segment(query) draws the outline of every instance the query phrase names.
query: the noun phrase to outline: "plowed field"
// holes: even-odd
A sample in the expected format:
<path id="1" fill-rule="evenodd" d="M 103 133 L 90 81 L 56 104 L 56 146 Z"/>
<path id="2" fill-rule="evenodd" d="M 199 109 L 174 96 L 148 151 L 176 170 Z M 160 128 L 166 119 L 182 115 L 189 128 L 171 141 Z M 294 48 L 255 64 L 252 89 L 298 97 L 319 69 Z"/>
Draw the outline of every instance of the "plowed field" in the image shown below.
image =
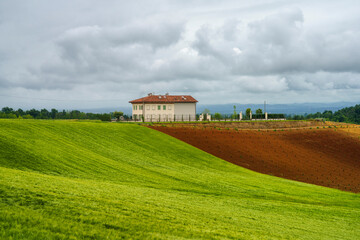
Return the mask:
<path id="1" fill-rule="evenodd" d="M 265 129 L 253 130 L 221 129 L 215 126 L 209 127 L 205 127 L 201 125 L 190 125 L 186 126 L 173 124 L 174 125 L 150 126 L 150 127 L 177 138 L 209 153 L 237 165 L 262 173 L 299 181 L 353 192 L 360 192 L 360 130 L 359 126 L 351 125 L 347 128 L 332 127 L 320 127 L 296 129 L 266 130 Z"/>

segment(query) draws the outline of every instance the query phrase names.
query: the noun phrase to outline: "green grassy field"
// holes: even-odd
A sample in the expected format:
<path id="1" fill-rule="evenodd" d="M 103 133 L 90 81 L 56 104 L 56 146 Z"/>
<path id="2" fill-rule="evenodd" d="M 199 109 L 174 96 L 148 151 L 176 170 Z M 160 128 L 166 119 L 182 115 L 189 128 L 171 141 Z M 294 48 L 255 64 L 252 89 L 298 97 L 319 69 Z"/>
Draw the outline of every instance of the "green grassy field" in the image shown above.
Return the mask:
<path id="1" fill-rule="evenodd" d="M 0 120 L 0 239 L 119 239 L 123 238 L 146 239 L 360 239 L 360 195 L 287 180 L 260 174 L 233 165 L 159 132 L 134 124 L 101 123 L 96 122 L 23 120 Z"/>

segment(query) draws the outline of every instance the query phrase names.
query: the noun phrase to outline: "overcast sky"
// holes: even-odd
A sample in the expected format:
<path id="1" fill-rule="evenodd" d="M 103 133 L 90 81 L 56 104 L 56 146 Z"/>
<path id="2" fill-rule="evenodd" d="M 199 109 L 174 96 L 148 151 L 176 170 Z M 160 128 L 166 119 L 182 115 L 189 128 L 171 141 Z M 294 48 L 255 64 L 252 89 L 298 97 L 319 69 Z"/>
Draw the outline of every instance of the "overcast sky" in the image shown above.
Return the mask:
<path id="1" fill-rule="evenodd" d="M 211 0 L 177 1 L 154 0 L 150 1 L 80 0 L 59 1 L 39 0 L 1 0 L 0 5 L 0 107 L 7 106 L 15 108 L 63 108 L 67 109 L 129 106 L 128 101 L 144 96 L 148 93 L 190 94 L 203 104 L 245 103 L 260 103 L 266 100 L 270 103 L 286 103 L 360 101 L 360 4 L 358 0 L 311 1 L 301 0 L 215 1 Z"/>

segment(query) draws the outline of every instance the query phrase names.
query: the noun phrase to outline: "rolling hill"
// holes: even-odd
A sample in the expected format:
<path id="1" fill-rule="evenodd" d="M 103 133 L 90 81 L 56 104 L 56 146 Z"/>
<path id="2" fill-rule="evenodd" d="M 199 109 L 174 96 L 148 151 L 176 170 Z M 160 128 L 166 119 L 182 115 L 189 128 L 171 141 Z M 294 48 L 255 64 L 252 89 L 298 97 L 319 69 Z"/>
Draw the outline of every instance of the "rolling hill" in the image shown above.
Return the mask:
<path id="1" fill-rule="evenodd" d="M 360 239 L 360 196 L 356 194 L 288 180 L 253 172 L 227 162 L 160 132 L 139 125 L 95 122 L 35 120 L 0 120 L 0 239 L 117 239 L 124 238 L 147 239 L 173 239 L 198 238 L 207 239 Z"/>

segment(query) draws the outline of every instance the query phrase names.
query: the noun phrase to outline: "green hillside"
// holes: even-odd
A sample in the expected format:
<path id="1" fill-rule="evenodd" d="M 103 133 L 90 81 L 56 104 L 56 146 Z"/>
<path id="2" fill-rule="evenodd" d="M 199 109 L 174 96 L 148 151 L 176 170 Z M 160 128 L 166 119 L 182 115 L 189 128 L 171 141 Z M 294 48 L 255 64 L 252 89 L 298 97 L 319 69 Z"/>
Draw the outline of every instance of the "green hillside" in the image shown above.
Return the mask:
<path id="1" fill-rule="evenodd" d="M 123 238 L 144 239 L 185 239 L 189 238 L 204 239 L 360 239 L 360 195 L 287 180 L 260 174 L 238 167 L 199 150 L 167 135 L 138 125 L 128 124 L 50 120 L 5 120 L 0 120 L 0 239 L 119 239 Z"/>

